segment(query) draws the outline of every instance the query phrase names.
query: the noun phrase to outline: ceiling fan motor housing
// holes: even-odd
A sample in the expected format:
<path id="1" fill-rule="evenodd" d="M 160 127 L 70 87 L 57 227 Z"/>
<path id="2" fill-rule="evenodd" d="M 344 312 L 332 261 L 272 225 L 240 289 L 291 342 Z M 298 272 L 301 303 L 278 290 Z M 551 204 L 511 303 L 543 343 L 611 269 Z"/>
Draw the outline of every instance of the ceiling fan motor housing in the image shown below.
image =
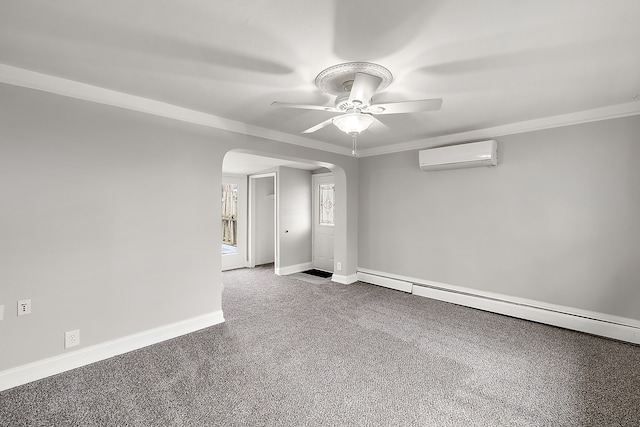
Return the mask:
<path id="1" fill-rule="evenodd" d="M 349 100 L 349 92 L 344 92 L 342 93 L 336 97 L 335 103 L 335 107 L 341 110 L 341 111 L 345 111 L 355 108 Z"/>

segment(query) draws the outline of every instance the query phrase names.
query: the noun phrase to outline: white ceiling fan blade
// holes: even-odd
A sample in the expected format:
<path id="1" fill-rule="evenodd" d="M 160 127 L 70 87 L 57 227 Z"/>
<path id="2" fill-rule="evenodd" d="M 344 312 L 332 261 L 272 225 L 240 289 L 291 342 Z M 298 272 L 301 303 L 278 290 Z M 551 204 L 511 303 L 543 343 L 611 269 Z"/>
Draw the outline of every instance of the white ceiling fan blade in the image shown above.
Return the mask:
<path id="1" fill-rule="evenodd" d="M 333 118 L 331 118 L 329 119 L 324 121 L 302 132 L 303 133 L 311 133 L 323 128 L 333 123 Z"/>
<path id="2" fill-rule="evenodd" d="M 338 112 L 338 113 L 342 112 L 342 111 L 334 107 L 323 106 L 315 105 L 307 105 L 303 104 L 289 103 L 275 101 L 271 103 L 271 106 L 280 107 L 299 109 L 316 110 L 334 112 Z"/>
<path id="3" fill-rule="evenodd" d="M 380 77 L 364 73 L 360 73 L 356 73 L 349 97 L 349 102 L 355 105 L 359 104 L 364 105 L 369 105 L 371 99 L 382 81 Z"/>
<path id="4" fill-rule="evenodd" d="M 431 111 L 436 111 L 440 109 L 442 104 L 442 99 L 427 99 L 423 100 L 420 100 L 401 102 L 378 104 L 372 105 L 365 111 L 374 114 L 392 114 L 409 113 Z"/>
<path id="5" fill-rule="evenodd" d="M 391 128 L 378 119 L 375 119 L 373 123 L 371 124 L 367 130 L 371 131 L 374 134 L 379 134 L 387 131 Z"/>

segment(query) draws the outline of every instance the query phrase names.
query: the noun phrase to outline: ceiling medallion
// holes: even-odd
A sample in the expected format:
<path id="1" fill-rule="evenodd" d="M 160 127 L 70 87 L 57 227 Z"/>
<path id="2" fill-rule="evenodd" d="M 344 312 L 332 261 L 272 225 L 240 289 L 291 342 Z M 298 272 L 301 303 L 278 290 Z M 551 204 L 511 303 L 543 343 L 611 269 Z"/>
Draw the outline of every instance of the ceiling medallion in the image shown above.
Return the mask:
<path id="1" fill-rule="evenodd" d="M 376 88 L 379 92 L 389 86 L 393 79 L 391 72 L 383 66 L 377 64 L 366 62 L 349 62 L 332 66 L 319 73 L 315 80 L 316 86 L 324 92 L 334 95 L 339 95 L 349 91 L 357 73 L 362 73 L 375 76 L 381 79 L 380 85 Z"/>

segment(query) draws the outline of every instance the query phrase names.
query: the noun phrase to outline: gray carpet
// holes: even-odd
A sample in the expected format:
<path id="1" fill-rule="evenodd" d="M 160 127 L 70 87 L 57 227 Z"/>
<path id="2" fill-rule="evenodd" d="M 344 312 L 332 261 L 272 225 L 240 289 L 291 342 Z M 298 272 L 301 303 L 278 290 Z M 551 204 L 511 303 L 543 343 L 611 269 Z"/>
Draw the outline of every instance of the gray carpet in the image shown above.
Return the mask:
<path id="1" fill-rule="evenodd" d="M 227 323 L 0 393 L 0 426 L 137 426 L 589 426 L 640 426 L 640 347 L 418 297 L 370 285 L 314 284 L 292 278 L 274 276 L 270 267 L 225 272 L 223 307 Z"/>

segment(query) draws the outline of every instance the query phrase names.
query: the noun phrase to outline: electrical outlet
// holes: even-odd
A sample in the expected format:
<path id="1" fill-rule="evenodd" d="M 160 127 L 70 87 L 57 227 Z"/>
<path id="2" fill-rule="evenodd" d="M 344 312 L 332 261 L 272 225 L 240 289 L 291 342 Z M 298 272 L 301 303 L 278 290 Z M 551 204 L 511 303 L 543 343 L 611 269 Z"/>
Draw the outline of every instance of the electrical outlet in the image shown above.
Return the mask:
<path id="1" fill-rule="evenodd" d="M 31 300 L 29 299 L 25 299 L 23 300 L 19 300 L 17 303 L 17 315 L 19 316 L 31 314 Z"/>
<path id="2" fill-rule="evenodd" d="M 337 262 L 336 267 L 336 268 L 339 272 L 340 270 L 341 272 L 342 266 L 341 262 Z"/>
<path id="3" fill-rule="evenodd" d="M 71 330 L 73 331 L 69 331 L 65 332 L 65 348 L 68 348 L 78 346 L 80 343 L 80 331 L 78 330 Z"/>

